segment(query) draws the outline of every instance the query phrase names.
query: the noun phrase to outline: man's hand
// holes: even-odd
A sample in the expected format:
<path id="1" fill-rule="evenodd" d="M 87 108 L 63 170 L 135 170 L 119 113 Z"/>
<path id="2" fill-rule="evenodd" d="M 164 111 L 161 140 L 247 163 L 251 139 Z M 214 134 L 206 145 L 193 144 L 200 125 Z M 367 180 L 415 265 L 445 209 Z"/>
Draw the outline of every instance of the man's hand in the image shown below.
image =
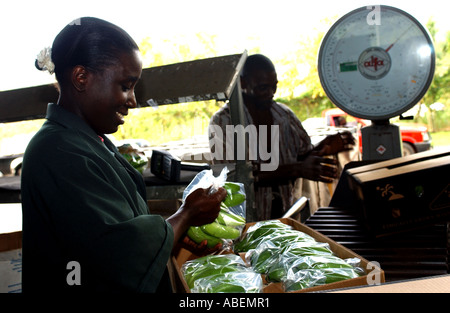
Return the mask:
<path id="1" fill-rule="evenodd" d="M 297 166 L 301 177 L 311 180 L 316 181 L 320 181 L 326 183 L 330 183 L 337 178 L 337 160 L 319 156 L 312 154 L 308 154 Z"/>
<path id="2" fill-rule="evenodd" d="M 315 149 L 313 153 L 318 156 L 333 155 L 338 154 L 339 152 L 352 150 L 355 143 L 354 137 L 350 132 L 346 131 L 340 133 L 328 136 L 323 140 L 319 144 Z"/>

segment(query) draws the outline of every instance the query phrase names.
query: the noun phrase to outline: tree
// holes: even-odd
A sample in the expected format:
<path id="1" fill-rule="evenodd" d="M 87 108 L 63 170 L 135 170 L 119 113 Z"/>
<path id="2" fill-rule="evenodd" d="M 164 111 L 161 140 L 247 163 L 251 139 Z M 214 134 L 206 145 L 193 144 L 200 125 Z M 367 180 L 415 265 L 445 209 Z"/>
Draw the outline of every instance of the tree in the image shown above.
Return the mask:
<path id="1" fill-rule="evenodd" d="M 324 109 L 333 107 L 333 105 L 326 95 L 319 78 L 317 61 L 321 42 L 327 31 L 332 24 L 332 19 L 322 19 L 316 26 L 315 31 L 303 37 L 297 42 L 295 50 L 287 52 L 283 59 L 277 61 L 277 66 L 282 69 L 279 86 L 281 96 L 279 100 L 287 104 L 296 114 L 302 120 L 314 116 L 319 116 Z"/>
<path id="2" fill-rule="evenodd" d="M 442 127 L 444 127 L 443 123 L 440 123 L 440 117 L 448 121 L 450 105 L 450 91 L 447 86 L 450 86 L 450 32 L 447 32 L 445 40 L 441 42 L 436 42 L 436 36 L 437 30 L 434 21 L 430 20 L 427 24 L 427 27 L 435 43 L 436 63 L 434 79 L 425 95 L 419 104 L 426 108 L 428 127 L 431 132 L 433 132 Z M 436 103 L 441 103 L 444 108 L 438 111 L 436 110 L 443 107 L 437 106 Z M 418 114 L 420 114 L 420 110 L 418 110 Z"/>
<path id="3" fill-rule="evenodd" d="M 221 104 L 214 101 L 200 101 L 202 102 L 183 103 L 170 105 L 166 105 L 155 108 L 142 108 L 130 111 L 130 114 L 126 118 L 126 125 L 120 128 L 113 136 L 118 140 L 130 138 L 143 138 L 148 140 L 153 144 L 159 144 L 170 141 L 182 139 L 199 135 L 205 134 L 212 114 L 219 109 Z M 139 45 L 142 56 L 144 68 L 164 65 L 217 56 L 216 45 L 216 36 L 199 33 L 191 36 L 178 36 L 167 39 L 162 39 L 155 37 L 146 37 Z"/>

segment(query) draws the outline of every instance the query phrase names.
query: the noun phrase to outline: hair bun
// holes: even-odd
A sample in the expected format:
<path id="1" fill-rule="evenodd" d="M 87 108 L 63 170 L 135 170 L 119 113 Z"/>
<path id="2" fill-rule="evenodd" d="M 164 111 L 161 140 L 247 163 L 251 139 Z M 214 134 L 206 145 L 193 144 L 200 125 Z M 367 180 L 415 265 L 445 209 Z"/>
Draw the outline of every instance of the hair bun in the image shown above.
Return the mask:
<path id="1" fill-rule="evenodd" d="M 37 56 L 35 63 L 36 68 L 43 71 L 47 70 L 50 74 L 54 73 L 55 66 L 51 58 L 51 47 L 47 47 L 40 51 L 40 52 Z"/>

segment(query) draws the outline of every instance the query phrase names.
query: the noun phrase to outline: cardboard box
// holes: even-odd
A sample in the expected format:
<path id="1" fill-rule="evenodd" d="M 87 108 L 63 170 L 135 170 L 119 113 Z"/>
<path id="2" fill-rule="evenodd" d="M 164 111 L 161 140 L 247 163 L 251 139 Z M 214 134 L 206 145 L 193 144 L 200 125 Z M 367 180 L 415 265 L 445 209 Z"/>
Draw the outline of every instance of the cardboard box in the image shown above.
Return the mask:
<path id="1" fill-rule="evenodd" d="M 450 275 L 441 275 L 437 276 L 415 279 L 402 281 L 374 286 L 356 287 L 330 291 L 332 293 L 434 293 L 432 294 L 441 293 L 450 293 Z"/>
<path id="2" fill-rule="evenodd" d="M 367 275 L 342 281 L 295 291 L 294 293 L 313 292 L 313 291 L 326 290 L 348 287 L 367 285 L 372 282 L 377 283 L 385 283 L 384 271 L 375 264 L 371 263 L 367 260 L 345 247 L 337 243 L 329 238 L 307 226 L 291 218 L 281 218 L 280 221 L 291 226 L 295 229 L 303 232 L 313 237 L 316 241 L 328 243 L 332 251 L 339 257 L 343 259 L 350 258 L 359 258 L 361 261 L 361 267 L 370 273 Z M 174 252 L 171 258 L 171 265 L 176 276 L 174 289 L 176 292 L 191 293 L 187 285 L 181 272 L 181 267 L 186 261 L 198 258 L 199 256 L 194 254 L 187 250 L 181 247 L 177 247 Z M 282 283 L 271 283 L 264 285 L 263 293 L 284 293 Z M 247 223 L 243 231 L 243 236 L 248 228 L 256 223 Z"/>
<path id="3" fill-rule="evenodd" d="M 21 292 L 22 248 L 22 211 L 20 203 L 2 203 L 0 206 L 0 293 L 12 293 Z"/>
<path id="4" fill-rule="evenodd" d="M 22 247 L 22 210 L 21 203 L 2 203 L 0 206 L 0 252 L 18 249 Z"/>
<path id="5" fill-rule="evenodd" d="M 376 237 L 392 234 L 417 228 L 438 222 L 450 220 L 450 151 L 428 151 L 409 156 L 376 163 L 347 170 L 349 185 L 356 198 L 358 212 L 369 232 Z"/>

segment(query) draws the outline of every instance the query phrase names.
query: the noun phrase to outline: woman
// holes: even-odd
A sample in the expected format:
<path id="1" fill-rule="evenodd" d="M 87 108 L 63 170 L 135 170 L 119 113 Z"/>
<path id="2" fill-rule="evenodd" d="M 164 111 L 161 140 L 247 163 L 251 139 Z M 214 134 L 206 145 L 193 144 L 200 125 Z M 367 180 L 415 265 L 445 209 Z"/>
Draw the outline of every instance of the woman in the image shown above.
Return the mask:
<path id="1" fill-rule="evenodd" d="M 86 17 L 77 20 L 65 27 L 54 40 L 50 54 L 42 53 L 36 62 L 37 68 L 55 73 L 60 92 L 58 103 L 48 105 L 47 120 L 29 144 L 24 156 L 22 178 L 23 236 L 23 263 L 22 284 L 23 292 L 81 291 L 150 292 L 169 290 L 166 267 L 174 243 L 178 242 L 190 225 L 199 225 L 212 222 L 217 216 L 226 193 L 223 187 L 213 193 L 208 190 L 200 189 L 191 194 L 177 212 L 166 220 L 159 216 L 148 214 L 145 185 L 141 175 L 130 166 L 104 134 L 116 132 L 130 109 L 136 107 L 134 89 L 141 75 L 142 67 L 138 46 L 124 30 L 108 22 L 99 19 Z"/>

